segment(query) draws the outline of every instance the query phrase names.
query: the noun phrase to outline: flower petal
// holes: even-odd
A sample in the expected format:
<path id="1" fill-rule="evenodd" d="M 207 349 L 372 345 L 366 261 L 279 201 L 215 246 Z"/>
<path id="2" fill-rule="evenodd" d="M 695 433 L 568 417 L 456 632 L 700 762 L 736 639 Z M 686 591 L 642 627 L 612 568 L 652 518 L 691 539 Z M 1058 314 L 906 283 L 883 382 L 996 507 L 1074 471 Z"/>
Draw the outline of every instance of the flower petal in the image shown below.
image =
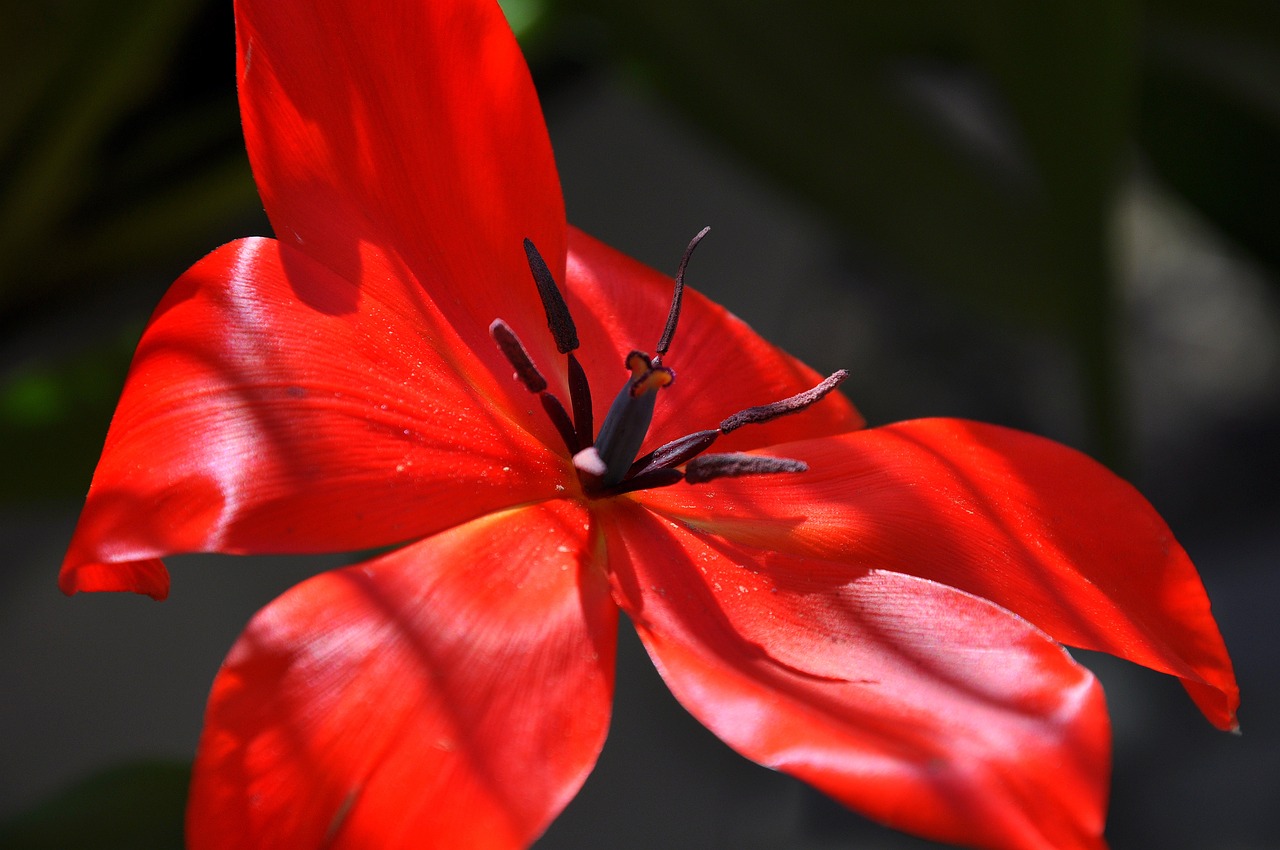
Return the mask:
<path id="1" fill-rule="evenodd" d="M 725 418 L 748 407 L 771 403 L 811 388 L 825 377 L 759 336 L 740 319 L 696 291 L 686 287 L 678 331 L 664 364 L 675 369 L 676 380 L 661 392 L 644 451 L 699 430 L 715 428 Z M 674 289 L 673 280 L 571 227 L 567 295 L 582 339 L 583 364 L 593 389 L 596 421 L 601 422 L 616 393 L 628 379 L 625 357 L 632 350 L 651 352 L 664 328 Z M 834 392 L 801 415 L 785 417 L 766 424 L 745 427 L 716 441 L 716 451 L 745 450 L 787 441 L 840 433 L 862 427 L 863 419 L 844 396 Z"/>
<path id="2" fill-rule="evenodd" d="M 529 845 L 578 791 L 604 743 L 612 691 L 616 612 L 602 573 L 591 561 L 587 513 L 562 501 L 483 518 L 362 565 L 322 574 L 288 591 L 254 618 L 230 654 L 214 684 L 195 767 L 187 825 L 190 850 L 321 847 L 336 850 L 442 847 L 517 848 Z"/>
<path id="3" fill-rule="evenodd" d="M 358 550 L 414 539 L 500 508 L 554 496 L 556 482 L 573 482 L 570 464 L 506 419 L 492 401 L 493 381 L 482 374 L 465 378 L 458 342 L 424 336 L 414 307 L 398 287 L 366 288 L 359 313 L 327 313 L 310 305 L 344 298 L 354 287 L 319 263 L 275 240 L 253 239 L 230 244 L 207 256 L 174 284 L 143 334 L 59 582 L 64 590 L 134 590 L 162 598 L 168 585 L 159 557 L 180 552 L 274 553 Z"/>
<path id="4" fill-rule="evenodd" d="M 883 565 L 965 590 L 1019 614 L 1065 644 L 1109 653 L 1179 677 L 1208 719 L 1222 729 L 1234 728 L 1239 695 L 1232 668 L 1196 569 L 1163 520 L 1134 488 L 1083 454 L 1049 440 L 1010 429 L 959 420 L 939 419 L 898 423 L 836 438 L 775 447 L 775 453 L 807 462 L 811 471 L 802 475 L 724 482 L 638 494 L 655 510 L 742 543 L 795 554 L 834 559 L 858 569 Z"/>
<path id="5" fill-rule="evenodd" d="M 354 282 L 389 272 L 419 281 L 443 316 L 499 376 L 511 373 L 486 334 L 490 321 L 542 315 L 523 249 L 523 238 L 533 239 L 558 279 L 563 279 L 566 234 L 562 195 L 544 122 L 525 61 L 496 2 L 383 2 L 368 4 L 322 0 L 236 0 L 240 103 L 248 150 L 259 190 L 278 238 L 299 248 Z M 539 359 L 556 349 L 542 338 L 527 341 Z"/>
<path id="6" fill-rule="evenodd" d="M 854 571 L 842 564 L 761 552 L 670 523 L 642 510 L 619 505 L 605 525 L 616 598 L 633 620 L 662 676 L 683 705 L 729 745 L 764 765 L 790 773 L 887 825 L 938 840 L 970 846 L 1016 850 L 1100 850 L 1109 764 L 1109 729 L 1101 688 L 1055 643 L 1021 619 L 982 599 L 933 582 L 883 570 Z"/>

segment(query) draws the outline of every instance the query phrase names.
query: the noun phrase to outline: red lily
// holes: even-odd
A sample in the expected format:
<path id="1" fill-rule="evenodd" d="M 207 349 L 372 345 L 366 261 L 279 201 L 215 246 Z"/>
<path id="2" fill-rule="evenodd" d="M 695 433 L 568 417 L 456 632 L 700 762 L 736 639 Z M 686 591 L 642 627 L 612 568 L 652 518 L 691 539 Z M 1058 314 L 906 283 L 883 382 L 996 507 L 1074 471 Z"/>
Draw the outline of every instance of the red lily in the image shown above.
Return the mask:
<path id="1" fill-rule="evenodd" d="M 677 698 L 745 757 L 795 775 L 875 819 L 937 840 L 994 848 L 1101 848 L 1110 750 L 1101 689 L 1058 643 L 1110 652 L 1178 677 L 1213 724 L 1233 729 L 1238 688 L 1196 571 L 1164 523 L 1134 489 L 1079 453 L 1041 438 L 988 425 L 939 418 L 864 430 L 858 413 L 825 381 L 696 292 L 685 293 L 678 334 L 663 333 L 656 359 L 629 353 L 665 328 L 673 282 L 567 226 L 550 147 L 528 71 L 496 4 L 483 0 L 375 3 L 240 0 L 236 7 L 240 96 L 248 150 L 277 239 L 245 239 L 215 250 L 174 283 L 143 335 L 60 579 L 63 589 L 168 593 L 162 557 L 179 552 L 319 552 L 405 545 L 358 565 L 313 577 L 270 604 L 249 624 L 216 677 L 197 757 L 187 822 L 190 848 L 526 847 L 577 792 L 603 744 L 608 720 L 617 611 L 625 610 Z M 630 467 L 635 454 L 703 430 L 686 453 L 669 452 L 643 476 Z M 612 417 L 606 389 L 628 382 L 623 362 L 635 371 Z M 711 441 L 729 456 L 687 460 Z M 669 346 L 678 379 L 659 362 Z M 560 281 L 572 320 L 555 302 Z"/>

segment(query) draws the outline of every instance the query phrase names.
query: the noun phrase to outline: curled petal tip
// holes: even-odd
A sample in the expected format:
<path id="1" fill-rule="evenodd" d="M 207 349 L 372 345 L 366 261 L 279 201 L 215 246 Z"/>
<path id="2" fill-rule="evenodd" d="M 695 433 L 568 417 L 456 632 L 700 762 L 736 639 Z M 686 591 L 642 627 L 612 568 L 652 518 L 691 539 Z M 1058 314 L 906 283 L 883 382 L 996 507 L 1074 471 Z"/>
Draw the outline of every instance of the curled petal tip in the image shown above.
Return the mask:
<path id="1" fill-rule="evenodd" d="M 131 592 L 148 596 L 158 601 L 164 601 L 169 593 L 169 578 L 166 569 L 158 559 L 118 563 L 93 563 L 74 565 L 65 565 L 58 579 L 59 589 L 70 597 L 80 592 Z"/>

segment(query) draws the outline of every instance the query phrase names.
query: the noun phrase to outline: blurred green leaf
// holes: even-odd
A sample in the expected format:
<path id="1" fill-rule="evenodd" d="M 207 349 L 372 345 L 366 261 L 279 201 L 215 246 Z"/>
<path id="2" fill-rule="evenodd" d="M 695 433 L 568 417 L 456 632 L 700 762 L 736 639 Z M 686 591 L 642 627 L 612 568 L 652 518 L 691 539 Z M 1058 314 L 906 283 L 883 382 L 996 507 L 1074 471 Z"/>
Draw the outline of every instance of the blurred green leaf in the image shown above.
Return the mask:
<path id="1" fill-rule="evenodd" d="M 17 368 L 0 380 L 0 484 L 0 504 L 82 497 L 86 492 L 140 328 L 128 333 L 121 333 L 101 345 Z"/>
<path id="2" fill-rule="evenodd" d="M 506 18 L 517 38 L 524 40 L 538 26 L 546 11 L 546 3 L 542 0 L 498 0 Z"/>
<path id="3" fill-rule="evenodd" d="M 188 252 L 187 240 L 208 241 L 208 232 L 256 207 L 254 189 L 239 140 L 233 92 L 229 84 L 211 101 L 200 92 L 182 92 L 190 81 L 173 70 L 184 56 L 183 40 L 199 20 L 207 0 L 59 0 L 40 4 L 12 4 L 6 11 L 4 46 L 10 49 L 0 62 L 0 168 L 7 177 L 0 187 L 0 311 L 62 293 L 100 292 L 143 265 L 167 262 L 174 251 Z M 226 31 L 226 65 L 230 82 L 232 48 L 230 27 Z M 167 92 L 169 102 L 156 111 L 156 97 Z"/>
<path id="4" fill-rule="evenodd" d="M 183 817 L 190 774 L 190 765 L 168 762 L 141 762 L 111 769 L 95 775 L 53 796 L 34 808 L 0 824 L 0 850 L 180 850 L 183 846 Z"/>
<path id="5" fill-rule="evenodd" d="M 126 110 L 138 104 L 158 81 L 166 54 L 174 48 L 177 33 L 196 8 L 194 0 L 136 0 L 114 4 L 88 2 L 31 4 L 23 15 L 25 36 L 61 61 L 42 75 L 48 82 L 36 88 L 23 78 L 22 68 L 9 68 L 5 89 L 37 88 L 40 95 L 19 117 L 25 120 L 26 142 L 8 166 L 9 180 L 0 211 L 0 269 L 17 265 L 16 256 L 63 216 L 92 180 L 93 152 L 113 122 Z"/>

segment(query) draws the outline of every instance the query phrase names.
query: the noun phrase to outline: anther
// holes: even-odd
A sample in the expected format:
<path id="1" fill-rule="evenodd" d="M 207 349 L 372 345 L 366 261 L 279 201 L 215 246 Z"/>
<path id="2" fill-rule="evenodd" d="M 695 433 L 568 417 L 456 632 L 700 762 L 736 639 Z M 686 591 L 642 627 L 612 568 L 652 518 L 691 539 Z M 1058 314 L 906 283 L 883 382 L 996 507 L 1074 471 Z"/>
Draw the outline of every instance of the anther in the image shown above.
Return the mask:
<path id="1" fill-rule="evenodd" d="M 809 466 L 802 461 L 791 459 L 736 453 L 702 455 L 689 461 L 685 470 L 685 480 L 691 484 L 698 484 L 724 477 L 741 477 L 751 475 L 806 472 Z"/>
<path id="2" fill-rule="evenodd" d="M 802 411 L 819 401 L 839 385 L 848 375 L 847 370 L 839 370 L 814 387 L 783 400 L 743 410 L 727 418 L 720 423 L 719 430 L 723 433 L 728 433 L 745 425 L 764 423 L 780 417 Z"/>
<path id="3" fill-rule="evenodd" d="M 685 463 L 689 483 L 698 483 L 720 477 L 786 472 L 804 471 L 808 467 L 798 461 L 749 455 L 723 454 L 698 457 L 721 435 L 744 425 L 762 423 L 786 414 L 798 412 L 819 401 L 847 376 L 847 371 L 841 369 L 811 389 L 777 402 L 747 409 L 727 418 L 718 429 L 699 431 L 667 443 L 635 461 L 618 484 L 610 492 L 619 492 L 618 487 L 625 486 L 629 489 L 643 489 L 630 486 L 636 479 L 655 480 L 658 473 L 666 473 Z"/>
<path id="4" fill-rule="evenodd" d="M 662 334 L 655 351 L 654 363 L 660 363 L 661 358 L 668 352 L 677 325 L 681 308 L 684 283 L 684 276 L 693 251 L 710 230 L 708 225 L 702 229 L 691 241 L 687 247 L 679 264 L 675 280 L 675 289 L 667 320 Z"/>
<path id="5" fill-rule="evenodd" d="M 543 304 L 550 330 L 560 353 L 566 354 L 577 349 L 579 344 L 574 323 L 563 297 L 548 267 L 532 241 L 525 237 L 523 244 L 529 266 Z"/>
<path id="6" fill-rule="evenodd" d="M 547 391 L 547 381 L 532 361 L 518 337 L 502 319 L 495 319 L 491 324 L 489 330 L 499 349 L 515 371 L 515 378 L 530 392 L 538 396 L 542 406 L 571 452 L 577 452 L 582 444 L 573 423 L 563 405 L 556 397 Z"/>
<path id="7" fill-rule="evenodd" d="M 719 430 L 703 430 L 667 443 L 635 461 L 625 477 L 629 480 L 650 471 L 675 467 L 695 457 L 708 448 L 720 435 Z"/>
<path id="8" fill-rule="evenodd" d="M 489 332 L 501 351 L 515 371 L 515 377 L 532 393 L 540 393 L 546 390 L 547 382 L 530 358 L 525 348 L 517 336 L 502 319 L 494 319 L 489 328 Z"/>

